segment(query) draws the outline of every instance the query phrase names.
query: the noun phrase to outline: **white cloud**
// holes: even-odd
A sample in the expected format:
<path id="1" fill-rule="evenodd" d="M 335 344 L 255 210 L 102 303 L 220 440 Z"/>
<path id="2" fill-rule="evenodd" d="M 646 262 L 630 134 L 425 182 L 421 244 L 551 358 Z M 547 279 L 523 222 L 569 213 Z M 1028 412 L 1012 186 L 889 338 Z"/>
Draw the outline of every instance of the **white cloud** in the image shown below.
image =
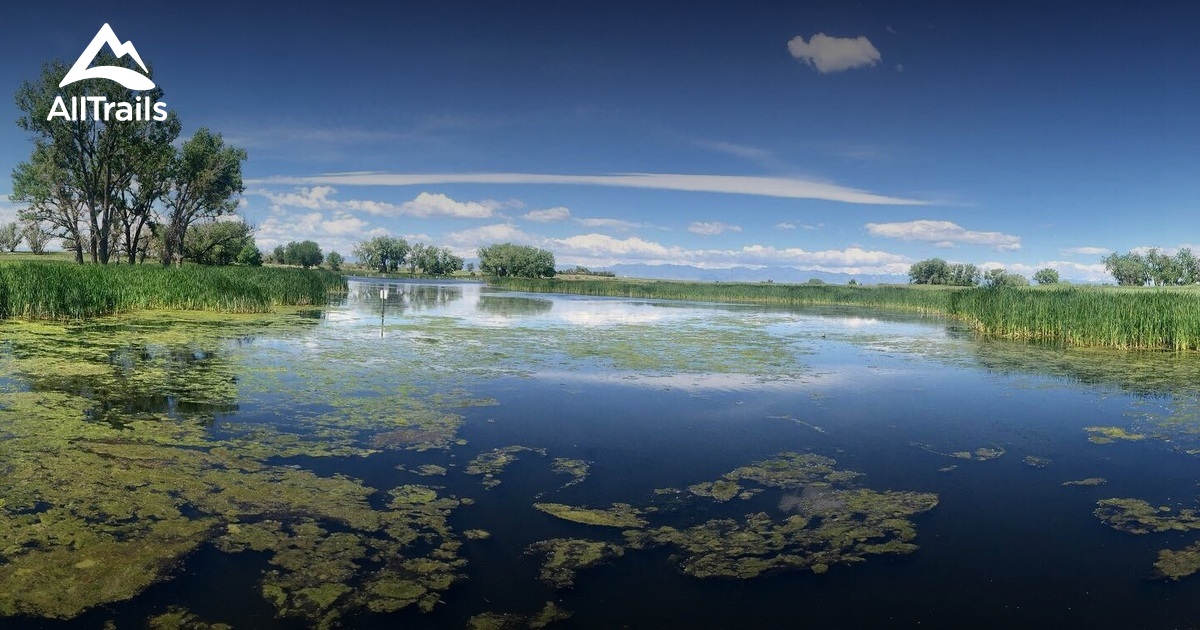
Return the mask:
<path id="1" fill-rule="evenodd" d="M 813 67 L 820 73 L 838 72 L 858 67 L 873 66 L 881 60 L 881 54 L 865 36 L 853 38 L 839 38 L 817 33 L 807 43 L 802 36 L 797 36 L 788 42 L 787 48 L 793 57 Z"/>
<path id="2" fill-rule="evenodd" d="M 725 223 L 718 221 L 713 222 L 693 222 L 689 224 L 688 231 L 695 234 L 706 235 L 718 235 L 727 232 L 742 232 L 741 226 L 725 224 Z"/>
<path id="3" fill-rule="evenodd" d="M 542 245 L 544 240 L 522 231 L 514 225 L 505 223 L 481 226 L 446 234 L 441 240 L 445 245 L 450 247 L 456 255 L 467 257 L 474 257 L 478 248 L 496 243 L 507 242 L 512 242 L 517 244 Z"/>
<path id="4" fill-rule="evenodd" d="M 561 264 L 581 264 L 593 266 L 605 266 L 621 263 L 668 264 L 690 265 L 705 268 L 792 266 L 802 269 L 845 273 L 906 274 L 910 263 L 905 256 L 881 251 L 871 251 L 855 247 L 838 250 L 809 251 L 798 248 L 776 248 L 772 246 L 750 245 L 737 249 L 692 250 L 676 246 L 669 246 L 637 237 L 620 238 L 594 233 L 574 236 L 562 239 L 548 239 L 539 244 L 554 251 Z"/>
<path id="5" fill-rule="evenodd" d="M 570 218 L 570 212 L 568 208 L 562 207 L 555 207 L 546 209 L 533 210 L 519 217 L 526 220 L 537 222 L 551 222 L 565 220 Z"/>
<path id="6" fill-rule="evenodd" d="M 725 154 L 741 158 L 760 162 L 774 160 L 774 155 L 769 151 L 764 149 L 722 141 L 700 140 L 694 140 L 693 142 L 696 146 L 716 152 Z"/>
<path id="7" fill-rule="evenodd" d="M 946 221 L 916 220 L 917 221 L 886 223 L 869 223 L 865 226 L 872 235 L 909 241 L 929 241 L 937 243 L 940 248 L 948 244 L 963 243 L 988 246 L 1000 251 L 1013 251 L 1021 248 L 1020 237 L 996 232 L 982 232 L 967 230 L 952 222 Z"/>
<path id="8" fill-rule="evenodd" d="M 799 224 L 787 222 L 776 223 L 775 228 L 779 229 L 788 230 L 800 229 L 807 230 L 815 230 L 823 228 L 825 225 L 824 223 L 808 224 L 801 223 Z"/>
<path id="9" fill-rule="evenodd" d="M 1088 255 L 1092 256 L 1097 255 L 1106 255 L 1113 252 L 1110 249 L 1101 247 L 1084 246 L 1080 247 L 1067 248 L 1060 250 L 1060 253 L 1064 255 Z"/>
<path id="10" fill-rule="evenodd" d="M 442 216 L 458 218 L 490 218 L 498 208 L 511 207 L 521 202 L 500 202 L 491 200 L 459 202 L 443 194 L 422 192 L 413 199 L 397 205 L 389 202 L 353 199 L 343 201 L 332 198 L 338 190 L 326 184 L 310 187 L 301 187 L 290 193 L 276 193 L 266 190 L 259 190 L 254 193 L 269 199 L 273 209 L 286 208 L 301 208 L 315 210 L 334 210 L 363 212 L 374 215 L 393 217 L 402 216 L 421 217 Z"/>
<path id="11" fill-rule="evenodd" d="M 586 227 L 612 229 L 622 231 L 628 231 L 634 229 L 646 227 L 651 227 L 649 224 L 609 218 L 577 218 L 576 222 Z"/>
<path id="12" fill-rule="evenodd" d="M 1194 253 L 1200 253 L 1200 245 L 1188 244 L 1181 244 L 1174 247 L 1142 246 L 1132 248 L 1129 252 L 1141 255 L 1145 255 L 1152 249 L 1157 249 L 1158 253 L 1169 256 L 1173 256 L 1183 249 L 1189 249 Z"/>
<path id="13" fill-rule="evenodd" d="M 596 175 L 565 175 L 509 173 L 417 174 L 365 172 L 350 172 L 301 177 L 282 176 L 248 180 L 248 184 L 287 184 L 303 186 L 406 186 L 460 183 L 508 185 L 523 184 L 589 185 L 649 189 L 753 195 L 771 197 L 813 199 L 872 205 L 930 205 L 928 201 L 882 195 L 825 182 L 792 178 L 745 176 L 639 173 Z"/>
<path id="14" fill-rule="evenodd" d="M 292 241 L 312 240 L 318 243 L 324 252 L 338 251 L 344 255 L 349 255 L 354 246 L 365 239 L 388 233 L 380 228 L 374 228 L 367 222 L 347 212 L 337 211 L 329 213 L 319 210 L 311 212 L 293 212 L 276 207 L 269 216 L 258 225 L 255 234 L 256 245 L 265 252 L 271 251 L 276 246 Z"/>
<path id="15" fill-rule="evenodd" d="M 985 271 L 995 268 L 1002 268 L 1011 273 L 1021 274 L 1031 281 L 1035 272 L 1044 268 L 1052 268 L 1058 270 L 1062 279 L 1074 282 L 1114 282 L 1113 278 L 1103 263 L 1085 264 L 1069 261 L 1046 261 L 1033 266 L 1021 263 L 1004 264 L 996 262 L 986 262 L 979 265 L 980 269 Z"/>
<path id="16" fill-rule="evenodd" d="M 787 222 L 782 222 L 775 225 L 776 229 L 792 230 L 796 229 L 797 225 Z"/>

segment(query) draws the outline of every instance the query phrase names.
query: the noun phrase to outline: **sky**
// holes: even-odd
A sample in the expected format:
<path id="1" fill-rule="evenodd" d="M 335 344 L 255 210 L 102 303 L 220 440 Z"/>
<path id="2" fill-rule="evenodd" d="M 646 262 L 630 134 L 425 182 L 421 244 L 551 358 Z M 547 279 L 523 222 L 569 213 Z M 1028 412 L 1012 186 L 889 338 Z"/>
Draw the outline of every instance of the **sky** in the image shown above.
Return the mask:
<path id="1" fill-rule="evenodd" d="M 307 238 L 349 257 L 355 244 L 382 233 L 448 247 L 471 259 L 477 247 L 509 240 L 552 250 L 559 265 L 678 264 L 709 268 L 778 266 L 852 274 L 900 274 L 916 261 L 932 257 L 1025 273 L 1051 266 L 1072 281 L 1110 281 L 1099 259 L 1108 252 L 1154 247 L 1172 250 L 1200 242 L 1200 48 L 1200 4 L 1187 2 L 913 2 L 455 2 L 362 3 L 349 0 L 333 3 L 161 3 L 104 7 L 102 3 L 6 4 L 0 11 L 6 34 L 0 41 L 0 92 L 12 94 L 50 58 L 73 63 L 104 23 L 136 47 L 188 134 L 206 126 L 249 153 L 241 214 L 257 231 L 260 249 Z M 0 221 L 15 216 L 7 174 L 31 153 L 30 138 L 14 124 L 20 113 L 6 96 L 0 106 Z"/>

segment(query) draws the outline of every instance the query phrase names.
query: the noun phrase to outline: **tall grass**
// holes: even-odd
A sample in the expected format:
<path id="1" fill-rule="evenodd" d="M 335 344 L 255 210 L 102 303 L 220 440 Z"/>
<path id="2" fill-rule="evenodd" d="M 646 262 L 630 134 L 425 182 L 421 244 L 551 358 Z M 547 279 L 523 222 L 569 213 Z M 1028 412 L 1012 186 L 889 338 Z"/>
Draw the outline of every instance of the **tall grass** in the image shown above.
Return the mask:
<path id="1" fill-rule="evenodd" d="M 1200 350 L 1200 289 L 1180 288 L 1052 287 L 996 288 L 959 288 L 900 285 L 868 286 L 821 285 L 823 286 L 652 281 L 619 281 L 493 278 L 492 285 L 513 290 L 618 297 L 771 304 L 794 306 L 842 305 L 941 314 L 959 318 L 982 333 L 1011 338 L 1045 340 L 1074 346 L 1183 350 Z"/>
<path id="2" fill-rule="evenodd" d="M 202 310 L 239 313 L 266 312 L 279 305 L 323 304 L 329 291 L 345 290 L 345 279 L 330 271 L 274 268 L 185 266 L 165 268 L 157 265 L 81 265 L 57 262 L 18 262 L 0 265 L 0 317 L 34 319 L 77 319 L 143 309 Z"/>

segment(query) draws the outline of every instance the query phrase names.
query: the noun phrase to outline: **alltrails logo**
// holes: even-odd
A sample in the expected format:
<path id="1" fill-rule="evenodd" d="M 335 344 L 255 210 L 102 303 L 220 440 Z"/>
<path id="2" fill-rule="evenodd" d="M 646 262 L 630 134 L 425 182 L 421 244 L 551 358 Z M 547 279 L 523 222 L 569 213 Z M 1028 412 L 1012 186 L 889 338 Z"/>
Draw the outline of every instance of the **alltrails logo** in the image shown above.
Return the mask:
<path id="1" fill-rule="evenodd" d="M 154 82 L 146 75 L 125 67 L 106 65 L 90 67 L 106 43 L 119 60 L 127 55 L 147 74 L 148 70 L 131 41 L 122 43 L 107 22 L 101 28 L 60 83 L 60 88 L 84 79 L 104 79 L 113 81 L 130 90 L 149 90 L 155 88 Z M 104 96 L 73 96 L 67 101 L 60 94 L 55 99 L 46 121 L 51 121 L 57 117 L 72 122 L 91 120 L 108 122 L 112 120 L 121 121 L 163 121 L 168 118 L 167 103 L 155 102 L 148 96 L 135 97 L 134 102 L 119 101 L 111 102 Z"/>

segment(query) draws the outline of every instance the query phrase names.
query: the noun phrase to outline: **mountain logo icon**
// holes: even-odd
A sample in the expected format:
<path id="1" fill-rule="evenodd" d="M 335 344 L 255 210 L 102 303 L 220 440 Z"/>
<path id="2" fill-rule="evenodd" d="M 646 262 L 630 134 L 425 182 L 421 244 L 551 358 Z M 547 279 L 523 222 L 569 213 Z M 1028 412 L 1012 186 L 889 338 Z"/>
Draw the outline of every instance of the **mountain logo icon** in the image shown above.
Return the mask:
<path id="1" fill-rule="evenodd" d="M 131 41 L 121 43 L 109 24 L 105 23 L 100 29 L 59 85 L 60 88 L 80 80 L 97 78 L 112 80 L 131 90 L 148 90 L 155 87 L 154 82 L 145 75 L 128 68 L 116 66 L 89 66 L 106 43 L 119 59 L 129 55 L 144 72 L 149 72 Z"/>

